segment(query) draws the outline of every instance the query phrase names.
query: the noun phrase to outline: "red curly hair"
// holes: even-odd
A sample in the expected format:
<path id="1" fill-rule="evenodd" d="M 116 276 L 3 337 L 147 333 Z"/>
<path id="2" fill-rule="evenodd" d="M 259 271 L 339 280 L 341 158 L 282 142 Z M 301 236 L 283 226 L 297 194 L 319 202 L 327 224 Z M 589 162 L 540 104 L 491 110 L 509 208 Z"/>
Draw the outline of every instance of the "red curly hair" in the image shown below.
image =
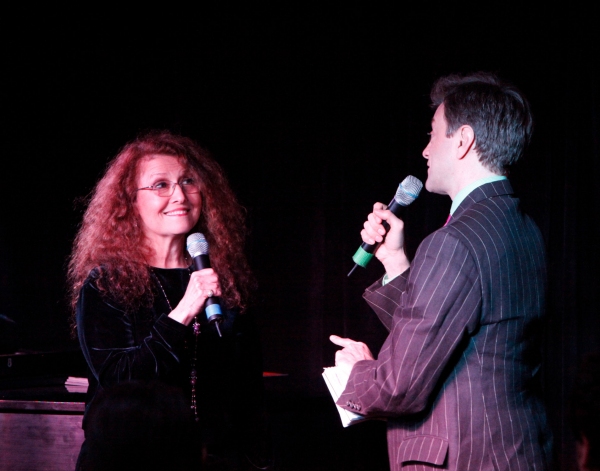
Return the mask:
<path id="1" fill-rule="evenodd" d="M 224 306 L 245 309 L 254 283 L 244 252 L 245 231 L 245 211 L 239 204 L 219 164 L 210 156 L 208 152 L 191 139 L 166 131 L 150 131 L 127 143 L 108 165 L 105 173 L 92 192 L 79 230 L 74 241 L 73 248 L 68 267 L 71 306 L 73 311 L 73 326 L 75 330 L 75 308 L 83 285 L 91 270 L 99 268 L 99 277 L 96 281 L 98 289 L 129 311 L 151 303 L 153 297 L 147 261 L 153 250 L 146 243 L 139 215 L 134 207 L 139 163 L 148 156 L 158 154 L 178 157 L 200 183 L 202 199 L 202 211 L 198 222 L 191 232 L 203 232 L 209 244 L 211 265 L 219 276 Z"/>

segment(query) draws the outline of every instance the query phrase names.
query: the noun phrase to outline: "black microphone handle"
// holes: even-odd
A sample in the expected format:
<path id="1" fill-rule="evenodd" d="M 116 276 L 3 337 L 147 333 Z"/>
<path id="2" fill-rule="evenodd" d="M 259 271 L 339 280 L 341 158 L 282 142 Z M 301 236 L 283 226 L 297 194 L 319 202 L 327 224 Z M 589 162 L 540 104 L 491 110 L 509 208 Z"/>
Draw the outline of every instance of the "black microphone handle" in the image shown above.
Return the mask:
<path id="1" fill-rule="evenodd" d="M 392 199 L 392 200 L 388 206 L 387 209 L 391 211 L 396 217 L 400 217 L 403 209 L 406 208 L 406 205 L 403 205 L 397 202 L 396 199 Z M 370 253 L 374 253 L 379 246 L 380 246 L 382 242 L 378 242 L 374 244 L 369 244 L 363 241 L 361 247 L 365 252 Z M 383 220 L 382 223 L 386 231 L 386 235 L 390 227 L 387 221 Z M 385 234 L 384 237 L 385 240 Z"/>
<path id="2" fill-rule="evenodd" d="M 211 268 L 209 258 L 207 254 L 201 254 L 194 256 L 192 262 L 193 267 L 193 271 L 198 271 L 207 268 Z"/>

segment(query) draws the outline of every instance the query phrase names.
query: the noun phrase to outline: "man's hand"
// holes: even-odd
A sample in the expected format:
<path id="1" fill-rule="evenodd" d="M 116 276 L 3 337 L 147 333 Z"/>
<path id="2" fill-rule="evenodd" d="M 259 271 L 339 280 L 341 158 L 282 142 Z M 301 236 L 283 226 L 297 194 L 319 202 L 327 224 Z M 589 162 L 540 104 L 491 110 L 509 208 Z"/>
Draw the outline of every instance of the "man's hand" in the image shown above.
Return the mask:
<path id="1" fill-rule="evenodd" d="M 382 243 L 376 250 L 375 255 L 385 267 L 388 277 L 393 278 L 407 270 L 410 266 L 410 264 L 404 250 L 404 225 L 403 221 L 395 216 L 391 211 L 387 210 L 387 206 L 381 203 L 375 203 L 373 207 L 373 212 L 369 214 L 361 232 L 361 237 L 363 241 L 369 244 Z M 382 225 L 385 220 L 389 225 L 389 229 L 386 236 L 386 228 Z"/>
<path id="2" fill-rule="evenodd" d="M 329 340 L 333 343 L 342 347 L 342 349 L 337 351 L 335 355 L 335 365 L 341 368 L 350 374 L 352 368 L 356 362 L 363 360 L 374 360 L 374 358 L 368 347 L 364 343 L 355 341 L 351 339 L 339 337 L 335 335 L 331 335 Z"/>

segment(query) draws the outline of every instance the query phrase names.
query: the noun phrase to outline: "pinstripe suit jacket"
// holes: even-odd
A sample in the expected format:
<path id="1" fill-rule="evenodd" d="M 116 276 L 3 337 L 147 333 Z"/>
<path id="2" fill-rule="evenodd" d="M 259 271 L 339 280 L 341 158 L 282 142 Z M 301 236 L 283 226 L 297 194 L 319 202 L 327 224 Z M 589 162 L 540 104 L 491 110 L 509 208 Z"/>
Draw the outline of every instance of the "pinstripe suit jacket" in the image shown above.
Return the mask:
<path id="1" fill-rule="evenodd" d="M 384 286 L 378 281 L 366 290 L 364 297 L 390 332 L 375 361 L 361 361 L 354 366 L 346 388 L 337 403 L 344 408 L 371 417 L 388 417 L 388 450 L 391 470 L 499 470 L 540 471 L 548 469 L 551 441 L 543 406 L 538 396 L 539 382 L 541 320 L 544 312 L 546 269 L 544 244 L 537 226 L 520 208 L 519 200 L 513 196 L 510 183 L 506 180 L 482 185 L 470 193 L 455 212 L 450 223 L 427 237 L 420 245 L 409 270 Z"/>

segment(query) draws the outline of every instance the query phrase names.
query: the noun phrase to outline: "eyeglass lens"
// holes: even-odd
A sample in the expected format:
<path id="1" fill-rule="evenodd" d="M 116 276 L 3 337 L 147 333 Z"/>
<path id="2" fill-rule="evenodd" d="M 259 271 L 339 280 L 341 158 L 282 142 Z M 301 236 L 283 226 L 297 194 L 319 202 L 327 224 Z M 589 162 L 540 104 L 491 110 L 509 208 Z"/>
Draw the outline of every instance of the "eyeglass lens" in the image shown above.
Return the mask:
<path id="1" fill-rule="evenodd" d="M 189 194 L 199 193 L 199 187 L 195 182 L 186 180 L 181 182 L 169 182 L 168 185 L 162 186 L 156 189 L 158 196 L 171 196 L 174 192 L 175 186 L 179 185 L 184 193 Z"/>

